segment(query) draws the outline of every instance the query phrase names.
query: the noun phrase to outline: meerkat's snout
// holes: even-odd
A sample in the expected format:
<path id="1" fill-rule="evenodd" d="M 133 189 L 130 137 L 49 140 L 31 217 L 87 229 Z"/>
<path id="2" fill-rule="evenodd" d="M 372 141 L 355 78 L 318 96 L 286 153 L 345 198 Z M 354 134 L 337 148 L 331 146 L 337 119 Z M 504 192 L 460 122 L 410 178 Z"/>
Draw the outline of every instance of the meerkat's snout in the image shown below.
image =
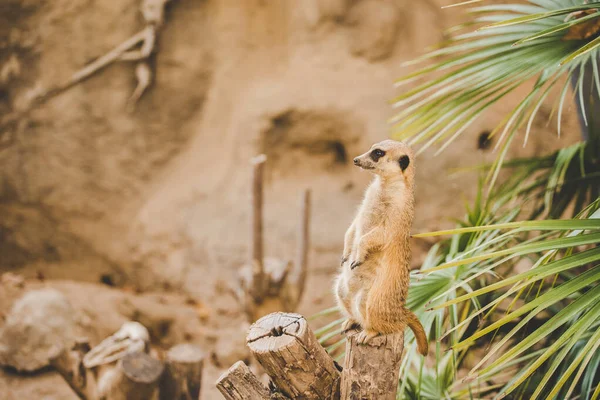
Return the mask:
<path id="1" fill-rule="evenodd" d="M 379 162 L 385 157 L 386 153 L 385 151 L 379 148 L 372 149 L 365 153 L 359 156 L 354 159 L 354 164 L 359 167 L 366 170 L 372 170 L 376 169 Z"/>
<path id="2" fill-rule="evenodd" d="M 354 159 L 354 165 L 366 170 L 371 170 L 375 168 L 375 167 L 374 163 L 369 159 L 364 157 L 366 155 L 362 155 L 355 158 Z"/>

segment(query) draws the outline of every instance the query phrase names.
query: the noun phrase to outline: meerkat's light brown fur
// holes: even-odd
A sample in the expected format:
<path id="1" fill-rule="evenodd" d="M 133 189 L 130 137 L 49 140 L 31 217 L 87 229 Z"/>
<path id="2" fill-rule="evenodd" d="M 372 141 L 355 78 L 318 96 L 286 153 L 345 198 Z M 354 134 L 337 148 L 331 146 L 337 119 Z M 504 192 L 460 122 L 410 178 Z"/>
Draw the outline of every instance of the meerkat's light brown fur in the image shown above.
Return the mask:
<path id="1" fill-rule="evenodd" d="M 425 331 L 415 315 L 405 307 L 409 284 L 409 267 L 411 255 L 409 239 L 414 216 L 414 155 L 410 147 L 402 142 L 388 140 L 372 145 L 370 150 L 354 160 L 355 165 L 374 173 L 375 177 L 367 190 L 359 211 L 345 236 L 342 269 L 336 281 L 335 292 L 338 303 L 348 318 L 343 325 L 343 331 L 359 325 L 363 328 L 357 340 L 364 344 L 376 335 L 402 332 L 408 325 L 415 334 L 419 352 L 425 356 L 429 348 Z"/>

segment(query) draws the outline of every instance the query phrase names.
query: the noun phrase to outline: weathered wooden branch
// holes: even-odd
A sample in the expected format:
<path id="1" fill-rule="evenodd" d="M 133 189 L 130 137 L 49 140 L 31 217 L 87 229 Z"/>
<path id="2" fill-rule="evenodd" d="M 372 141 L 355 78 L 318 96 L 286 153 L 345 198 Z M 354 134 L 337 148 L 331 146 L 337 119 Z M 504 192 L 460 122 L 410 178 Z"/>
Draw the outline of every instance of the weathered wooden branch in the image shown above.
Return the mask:
<path id="1" fill-rule="evenodd" d="M 300 204 L 300 217 L 297 241 L 296 261 L 288 279 L 288 284 L 290 288 L 290 302 L 294 302 L 293 309 L 283 311 L 294 311 L 303 295 L 307 275 L 308 259 L 308 255 L 310 244 L 310 238 L 311 192 L 307 189 L 302 194 Z"/>
<path id="2" fill-rule="evenodd" d="M 226 400 L 244 400 L 248 399 L 259 400 L 266 400 L 270 399 L 270 392 L 256 377 L 244 362 L 238 360 L 228 371 L 221 375 L 216 384 L 218 389 Z"/>
<path id="3" fill-rule="evenodd" d="M 356 341 L 357 331 L 347 335 L 346 352 L 341 381 L 341 400 L 362 399 L 395 400 L 398 388 L 399 373 L 404 344 L 404 332 L 375 338 L 365 345 L 359 345 Z"/>
<path id="4" fill-rule="evenodd" d="M 202 350 L 196 346 L 189 344 L 181 344 L 173 347 L 167 352 L 165 362 L 166 364 L 160 387 L 160 400 L 197 400 L 201 389 L 202 375 L 205 355 Z"/>
<path id="5" fill-rule="evenodd" d="M 258 361 L 270 377 L 273 383 L 281 393 L 292 399 L 339 399 L 340 374 L 332 359 L 318 342 L 314 334 L 308 326 L 306 319 L 299 314 L 285 313 L 273 313 L 262 318 L 251 326 L 247 338 L 247 344 Z"/>
<path id="6" fill-rule="evenodd" d="M 90 349 L 89 343 L 86 337 L 81 339 L 77 339 L 75 345 L 70 349 L 66 349 L 50 362 L 77 395 L 80 399 L 85 400 L 88 398 L 88 391 L 86 375 L 86 370 L 83 365 L 83 357 Z"/>
<path id="7" fill-rule="evenodd" d="M 132 321 L 128 321 L 122 325 L 120 329 L 112 335 L 106 338 L 100 343 L 93 348 L 84 356 L 83 361 L 84 367 L 90 369 L 96 367 L 113 363 L 121 359 L 126 354 L 140 352 L 149 352 L 150 337 L 149 332 L 145 326 L 138 322 Z"/>
<path id="8" fill-rule="evenodd" d="M 250 263 L 252 270 L 252 286 L 248 288 L 250 293 L 256 302 L 260 303 L 265 291 L 265 277 L 263 265 L 263 260 L 264 256 L 263 249 L 263 190 L 264 168 L 267 157 L 263 154 L 256 157 L 251 160 L 252 168 L 252 200 L 251 245 Z"/>
<path id="9" fill-rule="evenodd" d="M 247 265 L 241 269 L 239 286 L 232 289 L 233 293 L 243 308 L 250 322 L 254 321 L 263 316 L 276 311 L 294 311 L 299 303 L 302 295 L 306 279 L 307 259 L 309 244 L 310 194 L 308 190 L 302 194 L 301 203 L 301 212 L 298 243 L 297 259 L 294 266 L 290 261 L 264 257 L 263 244 L 263 184 L 266 156 L 260 155 L 251 160 L 252 169 L 251 224 L 251 235 L 249 261 Z"/>
<path id="10" fill-rule="evenodd" d="M 119 361 L 111 379 L 112 383 L 107 385 L 108 391 L 105 393 L 99 393 L 100 397 L 109 400 L 146 400 L 151 399 L 157 389 L 164 367 L 162 363 L 154 358 L 144 353 L 131 353 L 126 355 Z"/>
<path id="11" fill-rule="evenodd" d="M 99 57 L 75 73 L 65 82 L 52 88 L 47 92 L 46 92 L 44 97 L 50 97 L 59 94 L 90 77 L 97 72 L 119 59 L 121 55 L 125 53 L 134 46 L 143 41 L 147 36 L 147 29 L 144 28 L 105 54 Z"/>

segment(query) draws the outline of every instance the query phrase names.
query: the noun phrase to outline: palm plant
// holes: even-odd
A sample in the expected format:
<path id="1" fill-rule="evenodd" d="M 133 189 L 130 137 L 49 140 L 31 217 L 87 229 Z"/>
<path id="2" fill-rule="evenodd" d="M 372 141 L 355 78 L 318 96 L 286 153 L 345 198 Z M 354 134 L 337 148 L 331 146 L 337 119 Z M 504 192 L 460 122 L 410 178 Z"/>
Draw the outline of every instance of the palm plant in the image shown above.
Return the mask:
<path id="1" fill-rule="evenodd" d="M 398 86 L 412 85 L 392 102 L 401 109 L 392 120 L 394 136 L 420 146 L 419 153 L 436 144 L 442 152 L 490 107 L 520 87 L 528 88 L 522 99 L 490 135 L 497 138 L 498 155 L 493 165 L 485 166 L 477 197 L 456 229 L 414 236 L 446 236 L 432 247 L 419 271 L 414 273 L 407 306 L 417 313 L 436 344 L 435 361 L 426 363 L 417 353 L 412 339 L 406 336 L 410 346 L 402 366 L 399 397 L 414 399 L 512 398 L 600 399 L 600 218 L 600 1 L 568 0 L 531 0 L 513 4 L 492 4 L 479 0 L 465 1 L 484 4 L 471 9 L 472 20 L 451 30 L 452 38 L 410 64 L 432 63 L 398 80 Z M 543 157 L 507 160 L 511 146 L 519 137 L 526 145 L 539 109 L 545 104 L 552 104 L 551 119 L 556 121 L 560 135 L 562 116 L 571 96 L 576 100 L 585 140 Z M 332 353 L 339 355 L 341 341 L 334 322 L 317 332 Z M 502 169 L 511 171 L 506 179 L 499 178 Z"/>

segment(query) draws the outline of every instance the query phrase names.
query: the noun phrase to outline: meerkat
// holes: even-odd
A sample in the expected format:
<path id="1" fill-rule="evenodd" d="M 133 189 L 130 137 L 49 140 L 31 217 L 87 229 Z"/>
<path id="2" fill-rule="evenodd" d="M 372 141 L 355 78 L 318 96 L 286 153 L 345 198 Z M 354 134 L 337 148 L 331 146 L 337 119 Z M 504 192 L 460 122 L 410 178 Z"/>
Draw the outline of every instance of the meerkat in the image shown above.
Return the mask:
<path id="1" fill-rule="evenodd" d="M 419 352 L 425 356 L 428 351 L 428 343 L 425 331 L 415 314 L 405 307 L 409 283 L 409 268 L 411 253 L 409 238 L 414 216 L 414 154 L 408 145 L 394 140 L 386 140 L 372 146 L 370 150 L 354 159 L 354 164 L 373 173 L 375 177 L 367 189 L 362 203 L 354 220 L 345 235 L 341 271 L 336 280 L 334 291 L 339 305 L 347 319 L 341 326 L 344 332 L 354 328 L 363 327 L 357 338 L 359 343 L 366 343 L 377 335 L 403 332 L 408 325 L 415 335 Z"/>

